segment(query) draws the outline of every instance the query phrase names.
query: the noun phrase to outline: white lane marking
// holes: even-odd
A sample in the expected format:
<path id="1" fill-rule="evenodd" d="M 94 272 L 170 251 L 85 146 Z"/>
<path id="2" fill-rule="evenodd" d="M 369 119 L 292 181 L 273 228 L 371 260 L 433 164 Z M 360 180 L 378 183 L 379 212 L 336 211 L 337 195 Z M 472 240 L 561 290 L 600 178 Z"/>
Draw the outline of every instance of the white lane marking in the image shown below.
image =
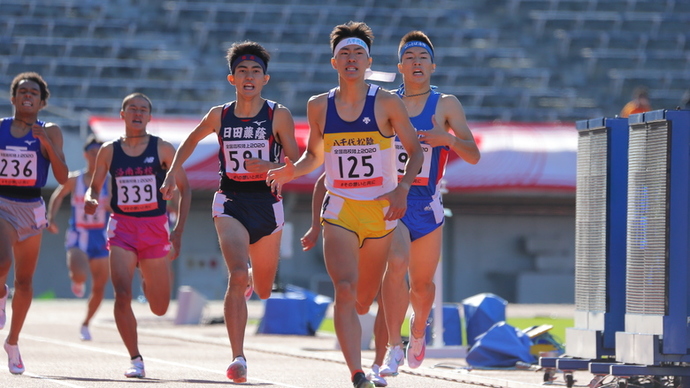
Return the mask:
<path id="1" fill-rule="evenodd" d="M 22 334 L 21 338 L 32 340 L 39 342 L 48 343 L 62 346 L 66 346 L 79 349 L 119 356 L 124 357 L 129 357 L 126 353 L 99 348 L 71 342 L 64 341 L 27 334 Z M 195 366 L 151 357 L 147 357 L 146 361 L 156 362 L 172 366 L 188 368 L 210 373 L 219 374 L 225 377 L 226 376 L 225 372 L 219 372 L 218 370 Z M 270 384 L 282 387 L 291 388 L 303 388 L 305 387 L 291 385 L 274 381 L 254 378 L 248 378 L 248 380 L 253 381 Z M 34 377 L 43 378 L 49 381 L 53 381 L 54 380 L 37 375 L 33 375 Z M 73 385 L 73 387 L 80 387 L 82 386 Z"/>

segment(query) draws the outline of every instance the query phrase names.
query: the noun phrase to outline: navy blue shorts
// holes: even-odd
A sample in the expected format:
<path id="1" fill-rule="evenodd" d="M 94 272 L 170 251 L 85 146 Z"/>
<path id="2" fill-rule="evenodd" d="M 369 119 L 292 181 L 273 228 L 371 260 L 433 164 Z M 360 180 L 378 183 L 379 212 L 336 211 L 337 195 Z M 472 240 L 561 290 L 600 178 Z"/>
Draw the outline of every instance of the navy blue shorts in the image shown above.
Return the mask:
<path id="1" fill-rule="evenodd" d="M 216 192 L 214 196 L 213 205 L 213 217 L 231 217 L 236 219 L 245 227 L 249 234 L 250 238 L 250 244 L 255 243 L 264 237 L 272 234 L 283 229 L 284 219 L 283 203 L 269 192 L 262 193 L 250 192 L 245 193 L 241 192 L 227 193 Z"/>

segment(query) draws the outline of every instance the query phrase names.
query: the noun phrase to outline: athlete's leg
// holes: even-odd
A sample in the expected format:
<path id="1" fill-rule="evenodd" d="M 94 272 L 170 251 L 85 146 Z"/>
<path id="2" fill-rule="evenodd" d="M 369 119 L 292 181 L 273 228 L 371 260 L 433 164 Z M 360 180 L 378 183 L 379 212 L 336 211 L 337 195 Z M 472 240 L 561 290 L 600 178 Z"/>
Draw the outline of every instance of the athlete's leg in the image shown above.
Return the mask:
<path id="1" fill-rule="evenodd" d="M 87 254 L 84 251 L 77 247 L 72 247 L 67 250 L 67 265 L 69 272 L 69 276 L 72 282 L 77 283 L 85 283 L 88 277 L 89 267 L 89 262 Z"/>
<path id="2" fill-rule="evenodd" d="M 255 243 L 249 246 L 249 255 L 251 259 L 254 290 L 261 299 L 266 299 L 270 297 L 277 272 L 280 252 L 280 246 L 282 231 L 280 231 L 264 237 Z"/>
<path id="3" fill-rule="evenodd" d="M 405 318 L 409 303 L 408 287 L 406 279 L 410 255 L 410 237 L 408 229 L 401 221 L 394 232 L 393 241 L 388 259 L 387 268 L 384 277 L 382 288 L 382 297 L 388 332 L 388 345 L 393 346 L 402 345 L 401 328 Z"/>
<path id="4" fill-rule="evenodd" d="M 139 355 L 137 331 L 137 323 L 131 306 L 132 296 L 132 281 L 137 262 L 137 257 L 135 252 L 124 249 L 118 246 L 110 245 L 110 260 L 109 258 L 111 278 L 113 285 L 115 298 L 114 309 L 114 315 L 117 328 L 126 347 L 131 357 Z"/>
<path id="5" fill-rule="evenodd" d="M 40 233 L 15 244 L 13 249 L 15 261 L 15 272 L 14 287 L 15 289 L 12 300 L 12 316 L 10 329 L 7 338 L 7 343 L 11 345 L 16 345 L 33 297 L 33 277 L 36 267 L 38 259 L 42 237 Z"/>
<path id="6" fill-rule="evenodd" d="M 443 227 L 442 225 L 430 233 L 416 240 L 411 244 L 409 269 L 410 289 L 410 302 L 413 308 L 415 315 L 414 326 L 410 334 L 420 339 L 424 334 L 426 329 L 426 322 L 431 310 L 433 304 L 436 289 L 433 280 L 439 261 L 442 247 Z"/>
<path id="7" fill-rule="evenodd" d="M 333 283 L 335 292 L 334 309 L 334 324 L 337 337 L 347 365 L 351 373 L 362 369 L 361 362 L 361 327 L 356 309 L 357 297 L 358 270 L 359 252 L 359 239 L 353 232 L 346 230 L 341 227 L 325 223 L 323 227 L 324 239 L 324 255 L 326 268 Z"/>
<path id="8" fill-rule="evenodd" d="M 101 258 L 93 258 L 89 261 L 89 265 L 92 279 L 92 287 L 87 306 L 87 313 L 82 326 L 88 326 L 92 318 L 98 309 L 104 297 L 104 291 L 108 280 L 109 270 L 109 262 L 107 257 L 103 257 Z"/>
<path id="9" fill-rule="evenodd" d="M 380 290 L 382 280 L 385 270 L 394 230 L 385 237 L 366 239 L 359 251 L 357 291 L 357 303 L 356 305 L 358 314 L 363 314 L 368 312 L 370 306 L 373 302 Z"/>
<path id="10" fill-rule="evenodd" d="M 219 240 L 221 251 L 228 269 L 228 284 L 224 300 L 224 317 L 233 355 L 233 359 L 243 354 L 244 334 L 247 321 L 247 308 L 244 294 L 249 280 L 248 275 L 249 245 L 249 234 L 243 225 L 236 219 L 229 217 L 215 217 L 214 221 Z"/>

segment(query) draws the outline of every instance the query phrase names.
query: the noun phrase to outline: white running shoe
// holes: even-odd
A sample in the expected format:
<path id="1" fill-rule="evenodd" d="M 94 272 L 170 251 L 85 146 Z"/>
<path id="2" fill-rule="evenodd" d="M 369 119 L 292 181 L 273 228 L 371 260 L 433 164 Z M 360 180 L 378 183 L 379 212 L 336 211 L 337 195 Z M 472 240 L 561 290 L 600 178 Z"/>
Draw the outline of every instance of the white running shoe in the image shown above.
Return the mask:
<path id="1" fill-rule="evenodd" d="M 409 327 L 410 335 L 406 353 L 407 357 L 407 362 L 409 367 L 414 369 L 420 367 L 425 357 L 426 343 L 426 329 L 424 335 L 420 338 L 415 338 L 413 331 L 414 314 L 411 315 L 409 322 Z"/>
<path id="2" fill-rule="evenodd" d="M 386 380 L 379 374 L 380 367 L 376 364 L 375 363 L 372 367 L 371 371 L 368 373 L 366 377 L 372 382 L 373 382 L 376 387 L 385 387 L 388 385 Z"/>
<path id="3" fill-rule="evenodd" d="M 4 297 L 0 298 L 0 329 L 3 329 L 5 325 L 6 321 L 6 304 L 9 294 L 9 289 L 7 285 L 4 285 L 6 293 Z"/>
<path id="4" fill-rule="evenodd" d="M 84 282 L 80 283 L 72 282 L 71 285 L 71 289 L 73 293 L 76 297 L 80 298 L 84 297 L 85 293 L 85 284 Z"/>
<path id="5" fill-rule="evenodd" d="M 8 355 L 8 365 L 10 373 L 17 375 L 24 373 L 25 370 L 18 347 L 18 345 L 9 345 L 6 340 L 4 344 L 4 349 Z"/>
<path id="6" fill-rule="evenodd" d="M 247 364 L 245 358 L 238 355 L 228 367 L 226 373 L 227 377 L 231 380 L 236 383 L 243 383 L 247 381 Z"/>
<path id="7" fill-rule="evenodd" d="M 83 341 L 91 341 L 92 338 L 89 330 L 88 326 L 82 326 L 80 330 L 80 339 Z"/>
<path id="8" fill-rule="evenodd" d="M 404 365 L 405 356 L 400 344 L 392 347 L 389 346 L 384 360 L 384 364 L 380 370 L 380 375 L 385 377 L 390 376 L 398 376 L 398 367 Z"/>
<path id="9" fill-rule="evenodd" d="M 137 357 L 137 358 L 131 361 L 131 366 L 125 371 L 124 375 L 129 378 L 145 378 L 145 372 L 144 363 L 141 357 Z"/>

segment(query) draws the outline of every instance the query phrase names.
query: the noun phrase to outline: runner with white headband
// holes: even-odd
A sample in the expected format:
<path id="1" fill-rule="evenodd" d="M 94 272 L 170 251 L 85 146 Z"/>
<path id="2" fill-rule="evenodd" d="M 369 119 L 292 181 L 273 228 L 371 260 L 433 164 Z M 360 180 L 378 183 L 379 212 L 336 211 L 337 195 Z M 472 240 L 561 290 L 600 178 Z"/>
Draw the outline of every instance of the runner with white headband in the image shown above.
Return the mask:
<path id="1" fill-rule="evenodd" d="M 361 361 L 361 328 L 358 315 L 366 313 L 378 293 L 397 220 L 405 214 L 408 191 L 423 162 L 422 151 L 401 99 L 393 93 L 365 82 L 365 75 L 372 62 L 369 52 L 373 36 L 370 28 L 363 22 L 350 22 L 335 27 L 331 34 L 332 66 L 338 73 L 339 85 L 328 92 L 312 97 L 307 108 L 310 133 L 307 149 L 295 165 L 286 160 L 286 166 L 268 171 L 267 183 L 279 192 L 284 184 L 297 177 L 309 173 L 325 162 L 325 186 L 328 191 L 323 202 L 321 216 L 324 234 L 324 253 L 326 267 L 334 286 L 335 293 L 334 316 L 336 334 L 355 388 L 370 388 L 375 386 L 363 373 Z M 395 161 L 394 139 L 396 134 L 409 157 L 403 176 L 399 180 Z"/>

